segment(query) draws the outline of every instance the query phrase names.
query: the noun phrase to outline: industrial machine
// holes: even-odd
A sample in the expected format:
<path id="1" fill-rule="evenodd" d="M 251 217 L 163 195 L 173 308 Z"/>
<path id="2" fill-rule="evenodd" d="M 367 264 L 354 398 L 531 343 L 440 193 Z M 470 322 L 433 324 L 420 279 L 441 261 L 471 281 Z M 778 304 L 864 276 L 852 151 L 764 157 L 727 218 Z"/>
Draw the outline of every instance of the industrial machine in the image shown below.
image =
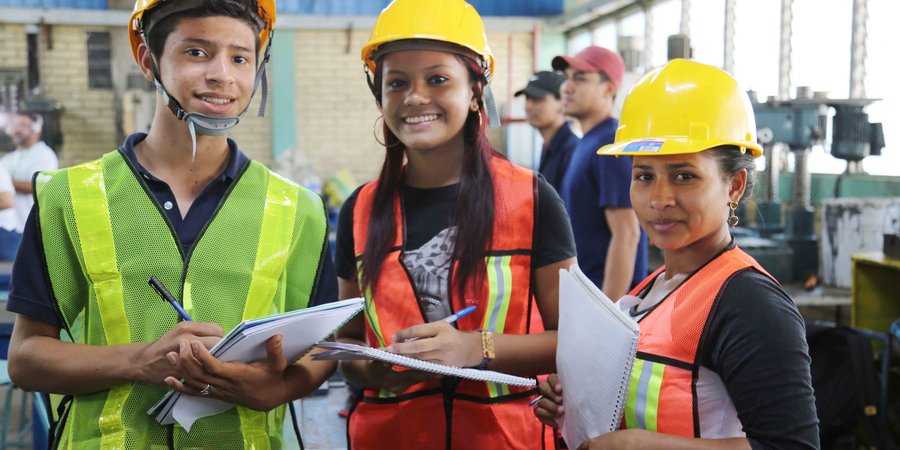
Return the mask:
<path id="1" fill-rule="evenodd" d="M 831 138 L 829 151 L 834 156 L 848 161 L 848 171 L 857 166 L 859 161 L 870 155 L 879 155 L 885 143 L 881 123 L 870 123 L 864 108 L 878 99 L 832 99 L 820 93 L 811 96 L 808 88 L 799 87 L 795 99 L 779 100 L 772 98 L 760 103 L 751 92 L 751 99 L 756 117 L 758 138 L 764 149 L 766 168 L 763 200 L 758 203 L 756 225 L 738 237 L 738 244 L 752 255 L 779 280 L 793 280 L 804 279 L 817 273 L 819 264 L 817 242 L 814 229 L 815 213 L 810 200 L 810 176 L 808 160 L 813 145 L 825 144 L 829 130 Z M 794 171 L 791 198 L 785 206 L 778 197 L 779 163 L 782 157 L 777 152 L 786 146 L 793 155 Z M 831 125 L 828 129 L 828 116 L 833 113 Z M 839 191 L 840 177 L 835 190 Z"/>

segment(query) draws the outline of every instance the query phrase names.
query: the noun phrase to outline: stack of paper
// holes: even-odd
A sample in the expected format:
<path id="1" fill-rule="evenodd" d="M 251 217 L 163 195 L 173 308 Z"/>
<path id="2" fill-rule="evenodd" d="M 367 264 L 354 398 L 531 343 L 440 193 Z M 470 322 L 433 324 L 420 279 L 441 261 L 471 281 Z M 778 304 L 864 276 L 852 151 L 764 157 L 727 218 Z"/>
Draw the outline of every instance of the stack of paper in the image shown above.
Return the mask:
<path id="1" fill-rule="evenodd" d="M 558 375 L 563 386 L 563 403 L 565 410 L 562 426 L 562 434 L 569 448 L 578 448 L 584 441 L 619 428 L 624 408 L 639 335 L 638 324 L 629 317 L 585 276 L 576 265 L 567 270 L 560 270 L 559 296 L 560 302 L 560 312 L 558 333 L 557 364 Z"/>
<path id="2" fill-rule="evenodd" d="M 212 355 L 223 361 L 239 361 L 247 363 L 267 359 L 266 341 L 277 333 L 282 335 L 282 347 L 286 360 L 291 363 L 301 358 L 315 344 L 331 335 L 334 331 L 363 309 L 364 298 L 355 298 L 310 308 L 241 322 L 209 351 Z M 188 431 L 197 419 L 226 411 L 235 405 L 210 398 L 183 395 L 171 390 L 147 413 L 156 416 L 157 421 L 164 426 L 177 422 Z"/>
<path id="3" fill-rule="evenodd" d="M 434 373 L 446 376 L 453 376 L 480 381 L 499 383 L 517 386 L 532 387 L 536 386 L 536 380 L 493 371 L 470 368 L 460 368 L 417 359 L 374 348 L 349 343 L 337 342 L 323 342 L 316 345 L 329 351 L 317 354 L 312 358 L 318 360 L 347 360 L 364 359 L 377 360 L 413 369 Z"/>

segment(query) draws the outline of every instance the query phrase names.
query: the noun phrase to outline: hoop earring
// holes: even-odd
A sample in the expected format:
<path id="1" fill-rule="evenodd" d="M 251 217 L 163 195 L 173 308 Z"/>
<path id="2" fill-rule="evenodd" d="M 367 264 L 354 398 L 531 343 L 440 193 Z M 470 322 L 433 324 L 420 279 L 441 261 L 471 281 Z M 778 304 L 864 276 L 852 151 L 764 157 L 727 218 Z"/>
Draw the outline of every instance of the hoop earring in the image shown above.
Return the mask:
<path id="1" fill-rule="evenodd" d="M 475 112 L 479 120 L 478 129 L 482 129 L 483 127 L 483 118 L 481 112 L 478 110 L 477 110 L 473 112 Z"/>
<path id="2" fill-rule="evenodd" d="M 728 225 L 733 228 L 737 226 L 739 222 L 739 218 L 736 214 L 736 210 L 738 206 L 738 202 L 732 200 L 727 204 L 730 209 L 729 215 L 727 221 Z"/>
<path id="3" fill-rule="evenodd" d="M 383 115 L 382 115 L 375 119 L 373 126 L 373 136 L 376 142 L 382 146 L 386 148 L 394 148 L 401 143 L 397 142 L 389 146 L 380 140 L 379 139 L 377 134 L 379 118 L 383 123 Z M 382 128 L 383 130 L 383 125 Z"/>

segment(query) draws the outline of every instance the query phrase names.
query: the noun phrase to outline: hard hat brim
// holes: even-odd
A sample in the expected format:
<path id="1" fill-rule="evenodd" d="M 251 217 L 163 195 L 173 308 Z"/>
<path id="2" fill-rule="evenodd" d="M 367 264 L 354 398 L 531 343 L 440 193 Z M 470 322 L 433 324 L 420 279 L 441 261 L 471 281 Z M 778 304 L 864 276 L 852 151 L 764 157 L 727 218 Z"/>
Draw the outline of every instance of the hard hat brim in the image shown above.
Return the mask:
<path id="1" fill-rule="evenodd" d="M 724 140 L 710 140 L 700 142 L 683 137 L 670 137 L 666 138 L 645 138 L 615 143 L 603 146 L 596 153 L 602 156 L 618 156 L 622 155 L 633 156 L 660 156 L 695 153 L 722 146 L 736 146 L 745 151 L 749 150 L 754 158 L 762 156 L 762 148 L 759 144 L 746 141 Z"/>

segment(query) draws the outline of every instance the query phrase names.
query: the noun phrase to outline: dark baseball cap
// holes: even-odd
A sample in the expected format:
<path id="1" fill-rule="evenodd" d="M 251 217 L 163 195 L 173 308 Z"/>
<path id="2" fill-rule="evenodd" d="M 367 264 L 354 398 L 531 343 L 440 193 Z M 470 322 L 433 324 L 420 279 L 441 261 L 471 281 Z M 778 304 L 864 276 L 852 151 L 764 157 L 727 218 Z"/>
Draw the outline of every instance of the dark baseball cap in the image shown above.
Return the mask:
<path id="1" fill-rule="evenodd" d="M 617 88 L 621 86 L 622 79 L 624 72 L 624 62 L 621 56 L 617 53 L 605 48 L 597 46 L 590 46 L 579 52 L 573 56 L 557 56 L 552 61 L 552 66 L 554 70 L 563 71 L 569 67 L 579 71 L 590 72 L 603 72 Z"/>
<path id="2" fill-rule="evenodd" d="M 517 97 L 523 94 L 533 98 L 542 98 L 549 94 L 553 94 L 557 97 L 559 97 L 560 88 L 564 80 L 564 76 L 560 72 L 546 71 L 540 71 L 531 76 L 526 87 L 516 92 L 515 95 Z"/>

